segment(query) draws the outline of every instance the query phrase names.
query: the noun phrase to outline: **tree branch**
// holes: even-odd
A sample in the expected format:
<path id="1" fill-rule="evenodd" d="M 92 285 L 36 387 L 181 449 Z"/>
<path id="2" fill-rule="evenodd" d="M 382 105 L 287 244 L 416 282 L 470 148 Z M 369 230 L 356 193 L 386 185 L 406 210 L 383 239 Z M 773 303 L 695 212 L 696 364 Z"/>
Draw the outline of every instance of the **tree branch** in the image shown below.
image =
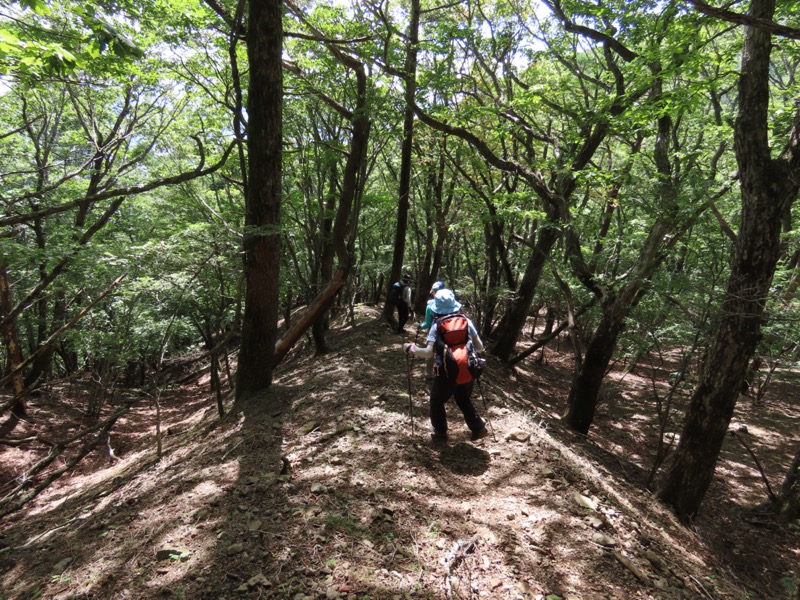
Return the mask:
<path id="1" fill-rule="evenodd" d="M 720 8 L 714 7 L 699 0 L 688 0 L 699 12 L 722 20 L 740 25 L 757 28 L 779 36 L 794 39 L 800 39 L 800 29 L 785 26 L 778 24 L 773 21 L 739 13 Z"/>
<path id="2" fill-rule="evenodd" d="M 232 31 L 238 35 L 244 35 L 245 33 L 243 27 L 238 26 L 237 23 L 231 15 L 215 0 L 204 0 L 204 3 L 224 21 L 229 26 Z"/>
<path id="3" fill-rule="evenodd" d="M 425 113 L 415 102 L 413 106 L 415 114 L 424 123 L 434 129 L 460 138 L 471 144 L 490 164 L 503 171 L 517 173 L 523 177 L 543 199 L 551 199 L 553 195 L 540 172 L 532 170 L 515 162 L 497 156 L 488 146 L 485 142 L 466 129 L 449 125 Z"/>
<path id="4" fill-rule="evenodd" d="M 220 161 L 204 169 L 205 158 L 201 148 L 201 160 L 197 167 L 191 171 L 187 171 L 178 175 L 155 180 L 144 184 L 112 189 L 89 195 L 73 201 L 53 207 L 41 210 L 25 215 L 20 215 L 0 218 L 0 226 L 14 225 L 27 222 L 65 212 L 89 202 L 96 202 L 116 197 L 135 195 L 165 186 L 184 182 L 213 173 L 224 165 L 235 144 L 233 141 L 225 151 Z"/>
<path id="5" fill-rule="evenodd" d="M 548 344 L 551 340 L 555 338 L 566 329 L 570 326 L 569 320 L 565 320 L 548 336 L 539 340 L 534 344 L 519 354 L 515 356 L 508 361 L 509 366 L 513 366 L 520 362 L 532 354 L 540 348 Z M 575 320 L 579 317 L 595 304 L 597 300 L 595 296 L 592 299 L 577 309 L 574 314 Z"/>
<path id="6" fill-rule="evenodd" d="M 125 274 L 118 276 L 97 298 L 93 300 L 74 317 L 57 330 L 32 354 L 24 361 L 15 367 L 13 370 L 0 380 L 0 388 L 4 385 L 18 372 L 28 365 L 39 355 L 56 342 L 59 337 L 73 326 L 82 318 L 120 282 L 125 276 Z"/>
<path id="7" fill-rule="evenodd" d="M 753 451 L 748 445 L 735 431 L 729 432 L 740 442 L 754 460 L 767 489 L 768 496 L 771 502 L 775 502 L 777 498 L 772 489 L 766 476 L 762 465 Z"/>
<path id="8" fill-rule="evenodd" d="M 106 420 L 55 444 L 48 455 L 25 473 L 23 479 L 24 483 L 19 486 L 0 501 L 0 518 L 18 510 L 44 490 L 54 481 L 71 469 L 95 448 L 99 445 L 112 428 L 118 419 L 129 411 L 133 404 L 126 404 L 111 415 Z M 33 477 L 58 458 L 69 444 L 98 430 L 99 432 L 93 441 L 85 446 L 77 455 L 68 460 L 29 492 L 20 497 L 26 485 L 31 481 Z"/>
<path id="9" fill-rule="evenodd" d="M 305 40 L 319 42 L 327 44 L 337 44 L 344 45 L 369 41 L 375 38 L 373 36 L 364 36 L 359 38 L 345 39 L 347 40 L 326 37 L 321 35 L 313 35 L 296 32 L 284 32 L 284 37 L 296 38 Z"/>
<path id="10" fill-rule="evenodd" d="M 303 70 L 295 64 L 287 60 L 283 60 L 283 65 L 286 70 L 294 74 L 300 79 L 304 81 L 308 87 L 313 93 L 337 112 L 345 119 L 352 120 L 353 114 L 351 110 L 340 104 L 334 99 L 316 87 L 309 83 Z"/>
<path id="11" fill-rule="evenodd" d="M 638 53 L 633 52 L 612 36 L 584 26 L 578 25 L 571 21 L 562 10 L 559 0 L 542 0 L 562 22 L 566 31 L 579 34 L 588 37 L 604 44 L 608 46 L 618 54 L 621 58 L 627 62 L 631 62 L 638 57 Z"/>

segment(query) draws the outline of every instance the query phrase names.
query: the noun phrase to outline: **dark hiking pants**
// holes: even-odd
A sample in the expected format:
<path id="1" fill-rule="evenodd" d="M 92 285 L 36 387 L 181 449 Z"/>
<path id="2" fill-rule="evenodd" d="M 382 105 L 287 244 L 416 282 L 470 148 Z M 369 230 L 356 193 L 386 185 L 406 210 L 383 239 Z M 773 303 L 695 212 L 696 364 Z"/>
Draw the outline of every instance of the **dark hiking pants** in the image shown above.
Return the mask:
<path id="1" fill-rule="evenodd" d="M 404 329 L 405 325 L 409 319 L 409 306 L 406 302 L 402 301 L 398 301 L 396 305 L 398 310 L 398 332 L 402 333 Z"/>
<path id="2" fill-rule="evenodd" d="M 484 422 L 477 414 L 471 399 L 474 381 L 463 384 L 450 383 L 445 377 L 436 376 L 433 381 L 430 394 L 430 420 L 435 433 L 443 435 L 447 433 L 447 422 L 445 404 L 450 397 L 454 397 L 456 404 L 462 413 L 466 424 L 474 435 L 484 429 Z"/>

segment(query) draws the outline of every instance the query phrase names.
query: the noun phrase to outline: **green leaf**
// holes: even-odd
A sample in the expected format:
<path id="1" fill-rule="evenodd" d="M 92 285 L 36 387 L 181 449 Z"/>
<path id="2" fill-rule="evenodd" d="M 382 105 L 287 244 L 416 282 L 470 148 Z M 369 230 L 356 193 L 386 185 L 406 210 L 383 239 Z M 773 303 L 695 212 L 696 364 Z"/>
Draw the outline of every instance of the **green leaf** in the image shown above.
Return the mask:
<path id="1" fill-rule="evenodd" d="M 795 592 L 796 586 L 794 579 L 791 577 L 786 576 L 779 579 L 779 582 L 784 588 L 790 596 Z"/>
<path id="2" fill-rule="evenodd" d="M 42 16 L 46 16 L 51 14 L 51 10 L 47 3 L 41 0 L 21 0 L 20 4 L 21 4 L 23 8 L 28 8 L 37 14 Z"/>

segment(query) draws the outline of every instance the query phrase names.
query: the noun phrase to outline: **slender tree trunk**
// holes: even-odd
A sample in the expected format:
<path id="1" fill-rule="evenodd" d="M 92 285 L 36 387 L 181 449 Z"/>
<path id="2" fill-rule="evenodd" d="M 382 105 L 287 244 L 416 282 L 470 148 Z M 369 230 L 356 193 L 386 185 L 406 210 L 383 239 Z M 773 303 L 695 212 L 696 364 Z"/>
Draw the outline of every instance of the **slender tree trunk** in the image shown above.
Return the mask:
<path id="1" fill-rule="evenodd" d="M 328 310 L 346 284 L 353 265 L 353 252 L 352 245 L 354 222 L 358 215 L 357 205 L 361 190 L 365 183 L 365 172 L 363 167 L 366 156 L 371 126 L 370 116 L 367 106 L 367 87 L 368 81 L 365 66 L 332 45 L 328 45 L 329 50 L 346 66 L 354 71 L 357 79 L 356 106 L 350 115 L 352 120 L 352 135 L 349 152 L 343 175 L 338 205 L 331 233 L 331 246 L 338 261 L 337 269 L 326 286 L 311 304 L 306 312 L 275 346 L 274 357 L 274 364 L 278 364 L 297 341 L 318 318 Z"/>
<path id="2" fill-rule="evenodd" d="M 426 223 L 423 241 L 419 242 L 420 247 L 424 246 L 424 254 L 419 264 L 419 270 L 417 274 L 413 309 L 416 314 L 424 314 L 431 287 L 435 280 L 436 275 L 432 270 L 435 237 L 436 231 L 436 216 L 442 203 L 444 171 L 444 158 L 441 153 L 437 164 L 437 168 L 429 167 L 427 180 L 425 209 Z"/>
<path id="3" fill-rule="evenodd" d="M 778 504 L 777 511 L 781 520 L 787 522 L 800 518 L 800 449 L 796 455 L 783 483 L 778 498 Z"/>
<path id="4" fill-rule="evenodd" d="M 421 244 L 424 248 L 424 254 L 421 261 L 415 288 L 414 307 L 415 314 L 424 314 L 425 308 L 429 295 L 428 293 L 434 281 L 431 271 L 431 267 L 433 256 L 434 242 L 435 220 L 433 214 L 433 210 L 429 207 L 425 212 L 426 220 L 424 234 L 424 238 Z"/>
<path id="5" fill-rule="evenodd" d="M 363 65 L 357 67 L 359 105 L 354 112 L 353 133 L 348 160 L 345 168 L 339 204 L 332 231 L 332 246 L 339 262 L 337 269 L 326 286 L 310 305 L 308 309 L 276 344 L 274 352 L 274 364 L 278 364 L 314 322 L 327 312 L 347 282 L 352 266 L 353 254 L 347 243 L 352 225 L 352 206 L 360 188 L 364 183 L 359 176 L 368 145 L 370 124 L 364 104 L 366 100 L 366 77 Z M 350 67 L 356 67 L 355 63 L 350 63 Z"/>
<path id="6" fill-rule="evenodd" d="M 282 155 L 282 84 L 283 0 L 263 0 L 248 3 L 247 51 L 250 68 L 247 106 L 248 120 L 248 186 L 246 192 L 246 206 L 244 243 L 245 305 L 242 326 L 242 337 L 237 374 L 236 401 L 244 401 L 271 384 L 273 371 L 273 352 L 277 335 L 280 251 L 280 220 Z"/>
<path id="7" fill-rule="evenodd" d="M 77 253 L 79 248 L 86 246 L 92 237 L 110 221 L 126 197 L 116 198 L 84 233 L 80 238 L 75 237 L 73 250 L 54 266 L 49 273 L 43 273 L 42 282 L 53 281 L 69 264 L 71 256 Z M 32 366 L 30 371 L 26 377 L 26 385 L 29 386 L 49 373 L 56 348 L 54 345 L 49 347 L 43 352 L 37 352 L 37 357 Z M 57 294 L 57 299 L 54 305 L 50 335 L 66 322 L 66 315 L 63 297 Z M 83 227 L 85 223 L 85 216 L 81 210 L 76 221 L 76 228 Z M 96 186 L 90 186 L 88 194 L 95 193 Z M 46 318 L 43 319 L 40 312 L 40 335 L 42 321 L 46 325 Z M 40 347 L 44 340 L 40 339 L 36 342 Z M 44 306 L 46 312 L 47 301 Z"/>
<path id="8" fill-rule="evenodd" d="M 580 370 L 572 384 L 569 396 L 569 408 L 566 419 L 570 427 L 583 434 L 587 434 L 592 423 L 598 400 L 598 394 L 615 349 L 616 343 L 626 324 L 629 315 L 643 297 L 648 279 L 663 262 L 665 253 L 653 254 L 645 250 L 650 256 L 643 268 L 620 292 L 607 300 L 603 306 L 601 319 L 588 346 Z M 663 238 L 663 229 L 655 226 L 648 239 L 657 244 L 658 239 Z M 650 250 L 656 250 L 652 245 Z"/>
<path id="9" fill-rule="evenodd" d="M 452 203 L 454 191 L 451 185 L 447 198 L 442 202 L 438 202 L 435 206 L 435 239 L 430 274 L 433 279 L 440 279 L 445 247 L 448 237 L 448 225 L 447 218 Z M 445 282 L 448 288 L 453 286 L 453 282 Z"/>
<path id="10" fill-rule="evenodd" d="M 673 506 L 682 518 L 695 516 L 708 489 L 748 364 L 759 340 L 766 302 L 780 250 L 781 222 L 787 208 L 797 197 L 800 163 L 800 114 L 795 115 L 794 125 L 786 148 L 778 159 L 772 159 L 768 131 L 770 55 L 773 47 L 770 32 L 746 26 L 741 76 L 739 83 L 739 114 L 734 131 L 742 197 L 742 214 L 732 267 L 716 336 L 704 373 L 691 400 L 675 458 L 658 493 L 663 500 Z M 753 0 L 750 11 L 752 16 L 769 21 L 774 16 L 775 0 Z"/>
<path id="11" fill-rule="evenodd" d="M 657 120 L 657 134 L 654 145 L 653 157 L 658 177 L 656 189 L 661 212 L 653 224 L 641 249 L 632 275 L 618 293 L 610 293 L 594 279 L 597 262 L 615 210 L 622 180 L 616 181 L 610 191 L 593 253 L 594 257 L 590 265 L 584 263 L 576 237 L 567 234 L 567 248 L 574 273 L 602 303 L 602 318 L 589 344 L 585 359 L 571 387 L 567 423 L 580 433 L 587 434 L 592 423 L 598 400 L 599 391 L 614 352 L 617 339 L 623 330 L 628 316 L 641 299 L 653 275 L 665 260 L 668 250 L 690 227 L 696 215 L 682 219 L 678 208 L 677 193 L 671 158 L 676 152 L 672 115 L 663 112 Z M 651 101 L 657 105 L 664 94 L 660 63 L 656 61 L 650 67 L 654 76 L 651 87 Z M 643 137 L 639 135 L 632 148 L 632 153 L 639 153 Z M 630 173 L 632 159 L 621 171 L 626 175 Z"/>
<path id="12" fill-rule="evenodd" d="M 445 169 L 446 137 L 442 142 L 437 169 L 431 173 L 430 182 L 432 210 L 430 212 L 432 221 L 429 225 L 426 240 L 430 244 L 430 248 L 423 260 L 423 267 L 418 276 L 417 297 L 415 301 L 415 310 L 419 315 L 424 315 L 431 285 L 440 277 L 439 272 L 441 268 L 443 253 L 448 234 L 447 216 L 453 201 L 455 181 L 451 181 L 446 194 L 444 189 L 445 175 Z M 452 283 L 446 282 L 447 287 L 451 287 Z"/>
<path id="13" fill-rule="evenodd" d="M 493 248 L 496 253 L 494 260 L 499 264 L 491 270 L 494 279 L 500 280 L 500 268 L 505 278 L 507 288 L 512 291 L 516 288 L 516 282 L 513 270 L 508 258 L 508 251 L 504 239 L 504 226 L 502 218 L 498 215 L 496 207 L 490 196 L 485 193 L 486 181 L 483 186 L 470 175 L 461 165 L 456 163 L 454 165 L 463 178 L 469 182 L 473 190 L 483 199 L 490 217 L 485 225 L 485 235 L 487 239 L 487 246 Z"/>
<path id="14" fill-rule="evenodd" d="M 674 461 L 659 492 L 659 496 L 666 502 L 673 505 L 682 517 L 690 517 L 696 514 L 711 482 L 719 453 L 740 392 L 746 369 L 760 338 L 760 328 L 765 304 L 778 256 L 779 224 L 774 221 L 775 190 L 762 189 L 762 194 L 747 193 L 743 189 L 743 202 L 751 206 L 744 208 L 733 270 L 728 285 L 716 336 L 702 379 L 692 397 Z M 762 210 L 755 214 L 750 211 L 760 205 Z"/>
<path id="15" fill-rule="evenodd" d="M 484 223 L 485 244 L 487 257 L 487 275 L 484 290 L 486 299 L 486 303 L 484 311 L 485 315 L 481 328 L 481 335 L 487 338 L 491 331 L 498 299 L 498 292 L 500 280 L 499 275 L 500 261 L 498 256 L 499 252 L 497 245 L 497 240 L 489 223 Z"/>
<path id="16" fill-rule="evenodd" d="M 617 340 L 624 327 L 631 305 L 615 297 L 603 310 L 601 319 L 587 348 L 581 368 L 572 384 L 568 400 L 569 408 L 566 419 L 570 427 L 582 434 L 587 434 L 592 423 L 596 409 L 599 391 L 615 349 Z"/>
<path id="17" fill-rule="evenodd" d="M 322 208 L 319 251 L 319 265 L 315 272 L 315 293 L 319 294 L 321 290 L 321 285 L 326 284 L 333 276 L 335 252 L 332 239 L 333 215 L 336 204 L 336 170 L 333 164 L 330 169 L 328 197 Z M 314 322 L 311 329 L 316 355 L 325 355 L 329 350 L 325 337 L 329 326 L 330 312 L 328 307 Z"/>
<path id="18" fill-rule="evenodd" d="M 390 275 L 390 284 L 400 279 L 405 255 L 405 240 L 407 231 L 408 215 L 410 203 L 410 190 L 411 164 L 413 145 L 414 113 L 413 108 L 416 89 L 416 77 L 420 12 L 420 0 L 411 0 L 411 6 L 408 43 L 405 67 L 406 78 L 405 85 L 405 98 L 403 140 L 401 151 L 401 162 L 399 186 L 399 195 L 393 257 Z M 385 301 L 383 309 L 383 319 L 393 322 L 393 306 Z"/>
<path id="19" fill-rule="evenodd" d="M 211 374 L 210 372 L 211 388 L 215 395 L 218 413 L 221 418 L 224 417 L 224 407 L 223 398 L 219 373 L 219 364 L 218 355 L 215 353 L 211 353 L 210 359 L 211 363 Z"/>
<path id="20" fill-rule="evenodd" d="M 106 153 L 110 143 L 118 139 L 126 117 L 130 114 L 132 97 L 132 88 L 126 87 L 125 96 L 114 123 L 104 135 L 98 129 L 86 132 L 94 146 L 101 149 L 96 152 L 91 162 L 92 166 L 84 200 L 78 205 L 75 218 L 74 231 L 77 232 L 84 228 L 94 204 L 90 199 L 98 193 L 108 169 Z M 42 295 L 36 304 L 37 308 L 38 332 L 36 343 L 40 345 L 55 331 L 61 327 L 67 320 L 63 290 L 57 294 L 52 309 L 52 321 L 49 322 L 49 303 L 46 295 Z M 48 159 L 55 136 L 59 135 L 60 111 L 52 117 L 53 124 L 50 131 L 43 130 L 36 133 L 31 129 L 30 134 L 37 149 L 37 164 L 41 165 L 36 187 L 41 189 L 45 186 L 48 178 Z M 37 381 L 44 381 L 49 377 L 52 366 L 52 359 L 57 347 L 53 345 L 44 352 L 38 353 L 25 379 L 25 386 L 32 386 Z M 87 244 L 92 235 L 105 225 L 124 199 L 120 198 L 81 236 L 73 234 L 74 247 L 72 254 L 76 253 L 80 247 Z M 46 264 L 42 263 L 39 270 L 41 284 L 51 280 L 69 263 L 66 257 L 48 274 Z M 36 219 L 34 226 L 37 242 L 43 251 L 46 245 L 43 221 Z M 82 111 L 71 92 L 68 92 L 79 115 Z"/>
<path id="21" fill-rule="evenodd" d="M 7 372 L 14 373 L 11 378 L 12 388 L 14 395 L 20 397 L 11 408 L 13 414 L 19 417 L 25 416 L 26 410 L 25 400 L 22 396 L 24 385 L 22 373 L 18 368 L 22 363 L 22 357 L 15 321 L 10 319 L 3 328 L 2 335 L 7 354 Z M 0 264 L 0 314 L 5 315 L 12 310 L 10 283 L 8 276 L 8 271 L 5 265 Z"/>
<path id="22" fill-rule="evenodd" d="M 503 361 L 508 361 L 512 356 L 515 350 L 517 339 L 526 321 L 533 298 L 551 249 L 559 237 L 559 230 L 555 223 L 548 223 L 539 228 L 537 240 L 527 264 L 525 272 L 517 290 L 516 296 L 498 324 L 495 335 L 495 342 L 489 351 Z"/>

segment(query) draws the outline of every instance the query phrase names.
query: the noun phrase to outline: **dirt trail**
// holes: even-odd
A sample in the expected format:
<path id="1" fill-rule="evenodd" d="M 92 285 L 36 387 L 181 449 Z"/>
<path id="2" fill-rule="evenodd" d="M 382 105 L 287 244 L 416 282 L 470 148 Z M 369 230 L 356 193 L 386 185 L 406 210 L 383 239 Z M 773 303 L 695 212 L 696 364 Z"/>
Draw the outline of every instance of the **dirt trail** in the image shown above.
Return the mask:
<path id="1" fill-rule="evenodd" d="M 633 375 L 614 385 L 598 413 L 597 427 L 586 441 L 561 428 L 559 418 L 568 386 L 568 354 L 549 353 L 548 365 L 524 364 L 512 374 L 490 360 L 483 382 L 494 435 L 473 443 L 454 403 L 447 404 L 451 442 L 437 446 L 430 441 L 422 360 L 416 362 L 412 380 L 414 432 L 412 436 L 405 358 L 400 350 L 401 338 L 378 320 L 378 311 L 359 306 L 355 323 L 330 330 L 331 354 L 314 359 L 309 348 L 299 348 L 282 364 L 258 411 L 231 413 L 220 423 L 205 380 L 163 399 L 169 429 L 162 461 L 154 460 L 152 406 L 139 404 L 111 438 L 119 460 L 96 457 L 34 501 L 29 508 L 0 522 L 0 598 L 79 598 L 412 598 L 573 599 L 786 598 L 800 550 L 800 533 L 743 510 L 763 496 L 762 484 L 744 450 L 731 439 L 703 512 L 691 529 L 682 525 L 642 487 L 654 453 L 655 431 L 647 380 Z M 755 411 L 743 405 L 736 422 L 750 427 L 752 446 L 765 457 L 768 473 L 777 484 L 798 440 L 791 427 L 800 417 L 797 387 L 782 384 L 783 404 L 768 400 L 768 408 Z M 54 430 L 75 427 L 74 416 L 57 410 L 66 399 L 53 398 L 32 406 L 33 417 Z M 12 469 L 35 458 L 36 449 L 5 449 L 3 462 Z M 476 407 L 487 413 L 476 391 Z"/>

